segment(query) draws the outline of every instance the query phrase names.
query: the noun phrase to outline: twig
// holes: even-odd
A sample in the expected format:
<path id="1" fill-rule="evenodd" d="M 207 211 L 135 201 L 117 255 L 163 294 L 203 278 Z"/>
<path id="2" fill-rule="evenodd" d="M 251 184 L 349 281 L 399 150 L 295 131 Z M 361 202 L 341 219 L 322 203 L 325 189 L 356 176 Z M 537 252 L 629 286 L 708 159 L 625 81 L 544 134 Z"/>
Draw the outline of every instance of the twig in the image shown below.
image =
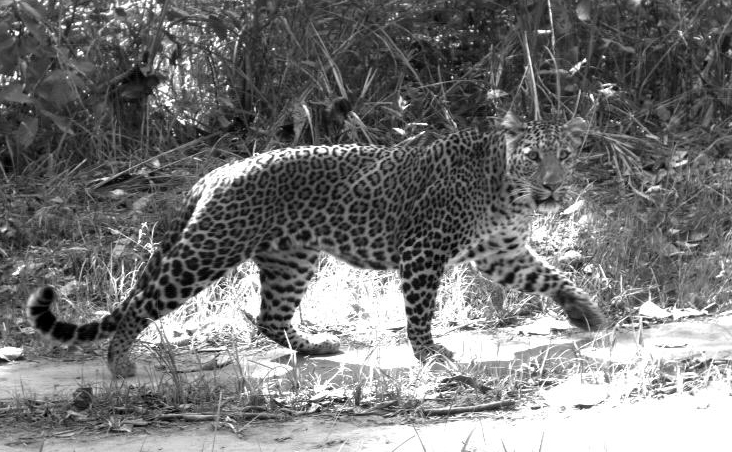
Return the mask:
<path id="1" fill-rule="evenodd" d="M 504 408 L 513 407 L 517 401 L 510 399 L 500 401 L 483 404 L 468 406 L 464 406 L 441 408 L 424 409 L 418 410 L 426 416 L 437 416 L 457 414 L 472 412 L 490 411 Z"/>
<path id="2" fill-rule="evenodd" d="M 180 420 L 192 422 L 199 422 L 214 421 L 223 417 L 222 415 L 194 413 L 169 413 L 167 414 L 162 414 L 154 418 L 157 420 Z M 255 419 L 280 420 L 285 416 L 281 414 L 267 413 L 239 413 L 233 416 L 243 419 Z"/>
<path id="3" fill-rule="evenodd" d="M 393 405 L 397 404 L 398 400 L 388 400 L 383 402 L 375 404 L 375 405 L 369 408 L 365 409 L 361 411 L 356 411 L 352 412 L 352 415 L 357 416 L 362 416 L 383 414 L 383 410 Z"/>
<path id="4" fill-rule="evenodd" d="M 156 420 L 181 420 L 193 422 L 213 421 L 220 417 L 214 414 L 187 413 L 169 413 L 165 414 L 162 414 L 155 417 Z"/>

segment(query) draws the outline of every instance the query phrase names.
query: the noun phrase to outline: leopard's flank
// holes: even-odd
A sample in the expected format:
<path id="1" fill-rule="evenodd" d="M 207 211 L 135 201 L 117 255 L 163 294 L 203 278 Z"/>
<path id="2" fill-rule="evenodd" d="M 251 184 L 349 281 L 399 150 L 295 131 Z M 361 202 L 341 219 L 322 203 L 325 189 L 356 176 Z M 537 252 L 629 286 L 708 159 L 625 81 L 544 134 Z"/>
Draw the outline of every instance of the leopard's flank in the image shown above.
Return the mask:
<path id="1" fill-rule="evenodd" d="M 107 361 L 113 376 L 129 377 L 136 371 L 128 353 L 139 333 L 153 320 L 167 314 L 245 260 L 253 260 L 260 268 L 261 310 L 256 321 L 259 331 L 279 344 L 307 354 L 333 353 L 339 349 L 339 339 L 329 335 L 306 336 L 292 327 L 291 320 L 316 270 L 319 251 L 324 251 L 360 268 L 397 270 L 401 278 L 407 319 L 407 334 L 415 355 L 422 361 L 437 354 L 449 357 L 453 354 L 433 341 L 431 324 L 435 311 L 435 296 L 443 273 L 449 266 L 468 261 L 489 278 L 508 287 L 552 297 L 566 313 L 571 323 L 587 330 L 598 330 L 605 322 L 602 312 L 590 298 L 562 273 L 542 261 L 526 246 L 532 212 L 555 210 L 562 196 L 567 163 L 586 133 L 586 123 L 578 117 L 563 125 L 546 122 L 522 122 L 509 112 L 500 126 L 486 133 L 467 131 L 449 135 L 426 147 L 391 147 L 352 145 L 316 146 L 276 150 L 220 167 L 200 179 L 186 196 L 180 213 L 147 264 L 127 300 L 100 321 L 80 325 L 59 321 L 49 308 L 57 296 L 51 287 L 43 287 L 30 296 L 26 310 L 35 328 L 46 336 L 65 343 L 91 341 L 111 337 Z"/>

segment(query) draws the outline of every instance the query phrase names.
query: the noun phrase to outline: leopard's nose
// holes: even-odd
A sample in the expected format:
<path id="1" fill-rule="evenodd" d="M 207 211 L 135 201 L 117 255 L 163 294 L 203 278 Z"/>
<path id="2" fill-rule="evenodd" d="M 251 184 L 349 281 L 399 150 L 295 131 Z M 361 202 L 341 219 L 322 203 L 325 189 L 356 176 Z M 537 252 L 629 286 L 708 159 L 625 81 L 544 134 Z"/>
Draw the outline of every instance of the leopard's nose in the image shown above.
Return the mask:
<path id="1" fill-rule="evenodd" d="M 557 164 L 551 166 L 548 162 L 546 167 L 540 173 L 540 180 L 544 188 L 554 191 L 562 184 L 564 177 L 564 172 L 562 168 Z"/>

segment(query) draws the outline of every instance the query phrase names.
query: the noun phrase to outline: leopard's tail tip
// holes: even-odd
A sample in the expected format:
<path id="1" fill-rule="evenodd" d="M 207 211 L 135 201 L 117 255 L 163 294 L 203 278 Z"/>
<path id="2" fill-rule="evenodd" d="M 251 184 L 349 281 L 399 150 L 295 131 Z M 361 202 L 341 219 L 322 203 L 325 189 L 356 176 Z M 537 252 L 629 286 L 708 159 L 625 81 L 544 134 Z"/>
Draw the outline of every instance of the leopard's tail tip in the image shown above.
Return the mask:
<path id="1" fill-rule="evenodd" d="M 44 316 L 45 313 L 50 313 L 50 307 L 57 298 L 57 294 L 53 287 L 47 285 L 36 290 L 30 295 L 26 304 L 26 313 L 36 328 L 39 326 L 37 324 L 40 317 Z"/>
<path id="2" fill-rule="evenodd" d="M 113 328 L 102 329 L 100 322 L 96 321 L 81 325 L 60 321 L 51 310 L 51 305 L 59 298 L 56 290 L 50 286 L 45 286 L 38 289 L 30 295 L 26 305 L 27 316 L 32 326 L 45 338 L 58 342 L 68 344 L 94 341 L 108 337 Z"/>

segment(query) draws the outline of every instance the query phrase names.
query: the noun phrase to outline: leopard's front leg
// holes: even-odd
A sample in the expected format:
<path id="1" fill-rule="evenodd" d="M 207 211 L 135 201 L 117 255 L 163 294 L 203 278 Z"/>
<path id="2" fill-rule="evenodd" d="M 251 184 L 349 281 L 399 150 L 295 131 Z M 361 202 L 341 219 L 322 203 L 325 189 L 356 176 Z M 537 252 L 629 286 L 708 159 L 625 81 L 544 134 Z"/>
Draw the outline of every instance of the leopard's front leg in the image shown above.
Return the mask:
<path id="1" fill-rule="evenodd" d="M 415 355 L 421 362 L 425 362 L 434 357 L 439 358 L 452 358 L 454 353 L 441 345 L 434 343 L 431 327 L 436 308 L 435 304 L 436 296 L 442 274 L 444 270 L 444 258 L 436 255 L 430 248 L 415 246 L 402 252 L 399 270 L 402 281 L 401 287 L 405 302 L 405 309 L 407 320 L 407 335 Z"/>
<path id="2" fill-rule="evenodd" d="M 578 287 L 563 273 L 542 261 L 530 250 L 525 248 L 520 251 L 507 255 L 496 255 L 479 259 L 474 262 L 475 267 L 492 280 L 505 286 L 518 289 L 524 292 L 538 294 L 551 297 L 565 312 L 571 324 L 586 330 L 597 331 L 605 325 L 606 320 L 604 315 L 596 303 L 591 300 L 587 293 Z"/>

